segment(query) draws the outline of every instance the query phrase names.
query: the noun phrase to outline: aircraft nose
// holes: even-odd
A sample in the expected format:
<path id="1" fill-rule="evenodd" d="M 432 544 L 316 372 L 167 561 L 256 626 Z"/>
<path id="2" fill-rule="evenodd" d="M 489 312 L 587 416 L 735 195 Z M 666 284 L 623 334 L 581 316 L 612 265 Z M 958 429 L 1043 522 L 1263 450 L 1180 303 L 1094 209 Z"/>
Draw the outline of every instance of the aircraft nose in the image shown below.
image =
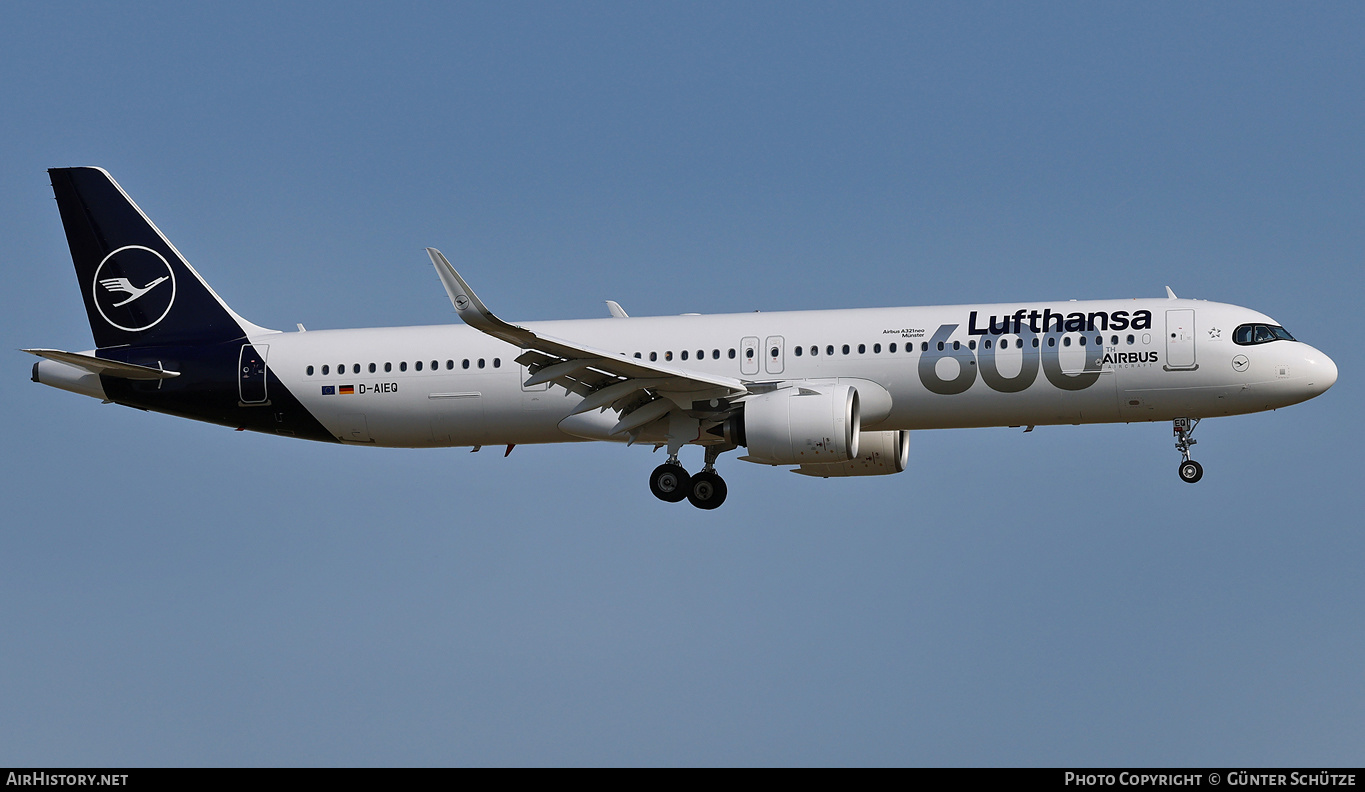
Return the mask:
<path id="1" fill-rule="evenodd" d="M 1329 389 L 1338 379 L 1338 369 L 1335 363 L 1326 355 L 1310 346 L 1305 361 L 1308 370 L 1307 383 L 1314 396 L 1319 395 Z"/>

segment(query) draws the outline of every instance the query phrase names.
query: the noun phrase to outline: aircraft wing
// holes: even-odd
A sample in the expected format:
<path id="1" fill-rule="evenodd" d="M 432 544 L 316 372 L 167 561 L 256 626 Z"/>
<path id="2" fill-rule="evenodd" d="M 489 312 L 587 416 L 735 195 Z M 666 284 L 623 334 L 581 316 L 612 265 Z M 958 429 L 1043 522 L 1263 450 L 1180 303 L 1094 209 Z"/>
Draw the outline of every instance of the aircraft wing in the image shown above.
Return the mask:
<path id="1" fill-rule="evenodd" d="M 691 409 L 691 401 L 706 399 L 734 399 L 749 391 L 741 380 L 664 365 L 540 334 L 500 319 L 487 308 L 443 255 L 433 247 L 426 249 L 459 317 L 471 327 L 525 350 L 516 360 L 532 373 L 525 385 L 552 382 L 585 397 L 573 414 L 608 408 L 629 412 L 613 430 L 613 434 L 633 431 L 664 416 L 675 407 Z M 657 403 L 661 398 L 670 401 L 668 405 Z"/>

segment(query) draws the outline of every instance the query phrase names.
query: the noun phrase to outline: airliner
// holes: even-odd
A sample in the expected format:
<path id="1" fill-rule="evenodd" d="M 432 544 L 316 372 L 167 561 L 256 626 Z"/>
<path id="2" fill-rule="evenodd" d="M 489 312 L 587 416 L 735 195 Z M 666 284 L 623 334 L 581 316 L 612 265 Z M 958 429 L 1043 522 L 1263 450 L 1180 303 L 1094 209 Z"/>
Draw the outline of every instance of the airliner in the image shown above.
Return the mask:
<path id="1" fill-rule="evenodd" d="M 252 431 L 333 443 L 382 447 L 473 447 L 599 441 L 667 448 L 667 460 L 649 475 L 650 490 L 662 501 L 713 509 L 725 501 L 728 488 L 714 466 L 722 453 L 743 448 L 741 460 L 824 478 L 896 474 L 907 469 L 910 431 L 947 428 L 1170 421 L 1180 456 L 1179 478 L 1194 484 L 1204 472 L 1190 454 L 1195 426 L 1204 418 L 1276 409 L 1312 399 L 1335 384 L 1338 368 L 1326 354 L 1296 339 L 1271 317 L 1236 305 L 1177 298 L 1168 286 L 1165 298 L 633 317 L 611 300 L 604 318 L 510 323 L 491 312 L 439 250 L 426 250 L 461 324 L 281 332 L 257 326 L 234 313 L 103 168 L 79 167 L 48 170 L 97 348 L 80 352 L 34 348 L 33 381 L 109 402 Z M 703 467 L 689 475 L 678 456 L 687 445 L 702 448 Z"/>

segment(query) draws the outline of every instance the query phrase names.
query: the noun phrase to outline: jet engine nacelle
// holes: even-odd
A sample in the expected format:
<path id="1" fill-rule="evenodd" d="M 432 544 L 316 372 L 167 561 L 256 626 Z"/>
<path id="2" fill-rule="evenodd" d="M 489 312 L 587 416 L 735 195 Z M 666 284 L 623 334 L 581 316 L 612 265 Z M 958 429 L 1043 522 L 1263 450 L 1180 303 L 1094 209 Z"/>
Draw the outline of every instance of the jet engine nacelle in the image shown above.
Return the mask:
<path id="1" fill-rule="evenodd" d="M 772 465 L 837 463 L 857 459 L 859 452 L 860 420 L 859 396 L 856 388 L 846 385 L 791 386 L 751 397 L 744 402 L 741 431 L 736 433 L 748 450 L 746 461 Z"/>
<path id="2" fill-rule="evenodd" d="M 859 455 L 854 459 L 845 462 L 816 464 L 804 464 L 792 471 L 803 475 L 821 477 L 838 477 L 888 475 L 902 472 L 907 468 L 909 431 L 892 431 L 860 432 Z"/>

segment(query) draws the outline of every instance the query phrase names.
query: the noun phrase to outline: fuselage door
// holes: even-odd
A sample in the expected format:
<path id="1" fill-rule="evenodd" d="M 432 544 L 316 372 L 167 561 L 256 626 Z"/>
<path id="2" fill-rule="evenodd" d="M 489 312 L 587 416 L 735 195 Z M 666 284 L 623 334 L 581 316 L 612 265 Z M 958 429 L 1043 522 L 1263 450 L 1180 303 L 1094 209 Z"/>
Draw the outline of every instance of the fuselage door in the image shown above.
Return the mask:
<path id="1" fill-rule="evenodd" d="M 268 345 L 255 346 L 248 344 L 241 347 L 239 358 L 239 393 L 241 404 L 261 404 L 267 402 L 267 391 L 266 362 L 268 351 Z"/>
<path id="2" fill-rule="evenodd" d="M 780 336 L 770 336 L 765 340 L 764 349 L 764 358 L 767 374 L 782 374 L 784 367 L 784 338 Z"/>
<path id="3" fill-rule="evenodd" d="M 1166 365 L 1167 369 L 1196 369 L 1195 342 L 1195 311 L 1191 309 L 1166 310 L 1167 336 Z"/>
<path id="4" fill-rule="evenodd" d="M 758 375 L 760 365 L 758 360 L 759 352 L 759 339 L 755 337 L 743 337 L 741 347 L 741 373 L 745 375 Z"/>

